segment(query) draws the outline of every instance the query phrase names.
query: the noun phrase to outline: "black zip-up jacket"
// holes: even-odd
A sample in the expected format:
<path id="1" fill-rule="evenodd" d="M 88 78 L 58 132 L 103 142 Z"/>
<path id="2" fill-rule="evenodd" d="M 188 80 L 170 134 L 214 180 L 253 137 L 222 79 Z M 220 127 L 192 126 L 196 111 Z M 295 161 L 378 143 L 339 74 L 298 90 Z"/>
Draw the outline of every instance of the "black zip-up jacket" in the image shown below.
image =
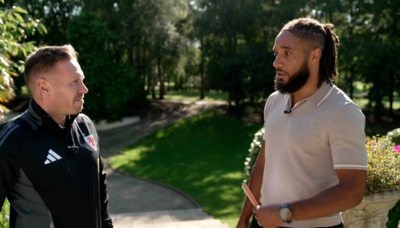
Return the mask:
<path id="1" fill-rule="evenodd" d="M 65 130 L 61 127 L 32 99 L 28 110 L 19 116 L 2 124 L 0 136 L 0 205 L 3 205 L 6 196 L 11 205 L 10 228 L 34 227 L 39 228 L 45 227 L 68 228 L 106 228 L 113 227 L 108 211 L 108 200 L 106 175 L 103 169 L 103 162 L 99 153 L 98 142 L 98 136 L 93 123 L 86 115 L 82 114 L 67 117 Z"/>

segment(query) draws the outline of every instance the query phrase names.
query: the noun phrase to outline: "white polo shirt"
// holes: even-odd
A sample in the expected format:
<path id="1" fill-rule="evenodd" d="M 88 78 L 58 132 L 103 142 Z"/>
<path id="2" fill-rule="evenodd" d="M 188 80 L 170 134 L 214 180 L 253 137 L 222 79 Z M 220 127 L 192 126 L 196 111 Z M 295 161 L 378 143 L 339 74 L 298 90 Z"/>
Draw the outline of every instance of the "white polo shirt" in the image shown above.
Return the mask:
<path id="1" fill-rule="evenodd" d="M 283 113 L 291 107 L 290 95 L 277 92 L 271 94 L 267 101 L 264 112 L 265 126 L 265 163 L 261 193 L 261 204 L 266 205 L 288 203 L 310 198 L 325 190 L 339 184 L 335 169 L 356 169 L 367 170 L 367 157 L 364 128 L 365 124 L 365 118 L 360 108 L 342 91 L 334 85 L 332 86 L 324 82 L 318 90 L 309 97 L 297 103 L 289 114 Z M 281 225 L 288 227 L 320 227 L 337 225 L 342 222 L 341 213 L 330 216 L 316 219 L 292 221 L 292 223 Z"/>

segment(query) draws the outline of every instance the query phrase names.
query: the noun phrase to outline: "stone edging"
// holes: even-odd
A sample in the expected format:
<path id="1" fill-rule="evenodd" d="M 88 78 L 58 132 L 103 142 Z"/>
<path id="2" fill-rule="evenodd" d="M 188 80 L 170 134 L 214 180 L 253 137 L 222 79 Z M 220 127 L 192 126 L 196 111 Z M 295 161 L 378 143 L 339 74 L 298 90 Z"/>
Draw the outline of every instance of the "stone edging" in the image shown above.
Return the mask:
<path id="1" fill-rule="evenodd" d="M 196 208 L 200 208 L 201 209 L 200 205 L 190 196 L 184 192 L 178 189 L 163 183 L 149 179 L 145 178 L 132 174 L 119 170 L 111 166 L 111 165 L 108 161 L 108 167 L 112 169 L 112 170 L 121 174 L 124 175 L 142 180 L 148 182 L 152 183 L 171 190 L 187 198 Z"/>

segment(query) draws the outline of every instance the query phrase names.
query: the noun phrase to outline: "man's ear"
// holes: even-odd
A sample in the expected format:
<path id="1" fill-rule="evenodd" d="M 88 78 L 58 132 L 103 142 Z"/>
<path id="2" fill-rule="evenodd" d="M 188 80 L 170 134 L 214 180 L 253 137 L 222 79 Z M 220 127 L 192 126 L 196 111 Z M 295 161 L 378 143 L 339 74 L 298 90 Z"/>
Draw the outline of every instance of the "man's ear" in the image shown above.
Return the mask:
<path id="1" fill-rule="evenodd" d="M 315 49 L 311 51 L 310 55 L 311 61 L 319 62 L 319 60 L 320 60 L 322 56 L 322 52 L 320 48 L 313 48 Z"/>
<path id="2" fill-rule="evenodd" d="M 36 81 L 36 86 L 35 86 L 37 90 L 41 93 L 48 93 L 50 90 L 50 84 L 48 80 L 44 78 L 41 78 Z"/>

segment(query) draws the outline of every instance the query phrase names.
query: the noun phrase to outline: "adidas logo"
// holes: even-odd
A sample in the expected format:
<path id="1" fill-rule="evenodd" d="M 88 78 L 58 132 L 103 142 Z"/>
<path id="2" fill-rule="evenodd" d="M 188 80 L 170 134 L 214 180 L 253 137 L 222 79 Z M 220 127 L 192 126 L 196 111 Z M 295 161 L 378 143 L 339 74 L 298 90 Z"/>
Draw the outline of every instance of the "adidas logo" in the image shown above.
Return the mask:
<path id="1" fill-rule="evenodd" d="M 46 161 L 43 163 L 46 165 L 48 164 L 56 161 L 62 159 L 62 157 L 61 157 L 51 149 L 50 149 L 48 153 Z"/>

